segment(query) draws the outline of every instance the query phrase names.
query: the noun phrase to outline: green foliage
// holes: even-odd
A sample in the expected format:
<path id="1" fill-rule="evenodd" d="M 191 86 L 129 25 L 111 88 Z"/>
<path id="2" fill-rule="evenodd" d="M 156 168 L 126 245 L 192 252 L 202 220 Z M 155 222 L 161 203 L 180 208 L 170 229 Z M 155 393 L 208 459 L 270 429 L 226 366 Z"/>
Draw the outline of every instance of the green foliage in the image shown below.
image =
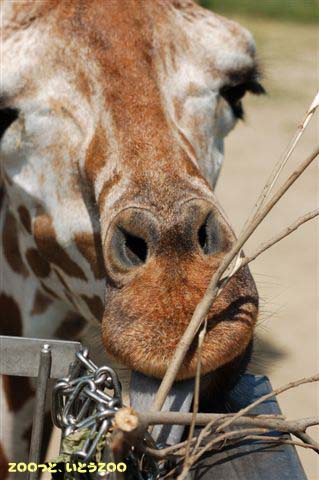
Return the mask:
<path id="1" fill-rule="evenodd" d="M 51 463 L 71 463 L 71 455 L 77 451 L 81 451 L 83 446 L 85 442 L 90 436 L 91 430 L 87 428 L 82 428 L 70 434 L 62 439 L 61 453 L 56 457 L 50 460 Z M 98 442 L 95 457 L 96 462 L 101 462 L 101 453 L 105 446 L 106 439 L 106 435 L 103 435 Z M 95 433 L 91 439 L 91 440 L 95 437 Z"/>
<path id="2" fill-rule="evenodd" d="M 257 17 L 264 17 L 288 21 L 313 23 L 319 21 L 319 4 L 317 0 L 198 0 L 199 4 L 216 12 L 222 14 L 247 15 Z"/>

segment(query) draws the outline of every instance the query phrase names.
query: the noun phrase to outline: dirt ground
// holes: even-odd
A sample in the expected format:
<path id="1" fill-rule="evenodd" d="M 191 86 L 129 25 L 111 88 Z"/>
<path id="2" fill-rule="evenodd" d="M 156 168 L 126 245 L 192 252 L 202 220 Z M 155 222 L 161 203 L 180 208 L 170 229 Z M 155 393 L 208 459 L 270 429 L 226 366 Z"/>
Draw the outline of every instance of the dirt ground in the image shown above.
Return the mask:
<path id="1" fill-rule="evenodd" d="M 254 33 L 261 63 L 265 77 L 263 83 L 269 94 L 262 98 L 250 97 L 245 101 L 246 121 L 237 126 L 226 141 L 226 159 L 216 192 L 237 234 L 239 232 L 274 164 L 282 154 L 318 88 L 319 52 L 319 36 L 315 26 L 291 24 L 266 20 L 239 19 L 239 21 Z M 319 367 L 318 334 L 319 305 L 318 296 L 318 221 L 306 225 L 256 260 L 251 266 L 261 298 L 261 311 L 256 334 L 256 352 L 251 367 L 252 372 L 267 373 L 274 387 L 317 372 Z M 247 253 L 262 241 L 270 238 L 305 212 L 315 209 L 318 205 L 318 164 L 311 166 L 295 186 L 273 211 L 248 244 Z M 319 390 L 313 383 L 280 395 L 279 402 L 284 414 L 291 419 L 316 415 L 319 411 Z M 318 142 L 318 113 L 292 158 L 282 178 L 286 177 L 296 163 L 306 158 Z M 318 456 L 309 450 L 298 449 L 309 480 L 319 480 Z M 319 436 L 318 430 L 312 429 L 312 435 Z"/>

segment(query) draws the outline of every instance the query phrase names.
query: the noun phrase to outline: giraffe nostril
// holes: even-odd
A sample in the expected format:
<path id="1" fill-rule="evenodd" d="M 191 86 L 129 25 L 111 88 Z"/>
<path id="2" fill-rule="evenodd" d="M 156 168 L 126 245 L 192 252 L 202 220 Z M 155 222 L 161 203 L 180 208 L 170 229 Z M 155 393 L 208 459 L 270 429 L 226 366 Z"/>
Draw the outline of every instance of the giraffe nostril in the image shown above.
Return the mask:
<path id="1" fill-rule="evenodd" d="M 148 249 L 147 244 L 145 240 L 124 230 L 122 230 L 125 240 L 125 247 L 127 251 L 127 255 L 131 257 L 135 258 L 144 263 L 145 263 L 147 257 L 148 251 Z"/>
<path id="2" fill-rule="evenodd" d="M 120 262 L 123 266 L 132 267 L 140 265 L 146 262 L 147 257 L 148 253 L 148 247 L 146 242 L 144 239 L 129 232 L 122 227 L 117 227 L 114 232 L 112 241 L 112 245 L 113 255 L 117 257 Z"/>
<path id="3" fill-rule="evenodd" d="M 205 255 L 216 253 L 221 250 L 222 244 L 222 238 L 221 230 L 217 221 L 212 212 L 210 212 L 206 217 L 204 223 L 200 227 L 197 234 L 198 238 L 198 242 L 201 249 Z"/>
<path id="4" fill-rule="evenodd" d="M 143 267 L 148 261 L 154 253 L 155 247 L 158 243 L 158 229 L 157 220 L 151 212 L 144 208 L 135 207 L 127 207 L 122 210 L 115 216 L 110 225 L 106 234 L 103 248 L 106 270 L 112 279 L 119 284 L 123 284 L 131 278 L 131 274 L 135 272 L 139 272 L 139 267 Z"/>
<path id="5" fill-rule="evenodd" d="M 208 242 L 207 234 L 207 230 L 206 219 L 205 222 L 199 229 L 198 232 L 198 241 L 200 245 L 200 246 L 204 253 L 208 253 L 205 251 L 207 250 Z"/>

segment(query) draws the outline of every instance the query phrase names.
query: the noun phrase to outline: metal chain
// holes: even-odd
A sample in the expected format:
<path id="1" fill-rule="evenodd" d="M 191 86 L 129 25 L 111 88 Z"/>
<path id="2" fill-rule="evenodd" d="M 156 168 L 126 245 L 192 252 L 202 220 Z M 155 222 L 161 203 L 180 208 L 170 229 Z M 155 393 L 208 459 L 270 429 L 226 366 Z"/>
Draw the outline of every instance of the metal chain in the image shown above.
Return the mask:
<path id="1" fill-rule="evenodd" d="M 73 452 L 70 459 L 71 463 L 86 463 L 95 461 L 95 457 L 100 440 L 106 438 L 103 454 L 103 458 L 112 458 L 112 453 L 107 440 L 107 434 L 111 432 L 113 427 L 112 422 L 117 410 L 123 407 L 121 387 L 117 374 L 113 369 L 107 366 L 97 367 L 87 354 L 89 349 L 85 348 L 81 351 L 77 352 L 75 362 L 70 366 L 69 375 L 55 383 L 52 394 L 52 418 L 55 425 L 62 430 L 62 439 L 73 433 L 79 432 L 83 429 L 90 429 L 80 450 Z M 142 459 L 132 450 L 129 454 L 128 461 L 131 467 L 137 470 L 134 478 L 144 480 L 154 480 L 160 477 L 158 464 L 151 458 L 144 455 Z M 97 474 L 89 478 L 114 478 L 108 474 Z M 147 434 L 146 441 L 154 447 L 151 437 Z"/>

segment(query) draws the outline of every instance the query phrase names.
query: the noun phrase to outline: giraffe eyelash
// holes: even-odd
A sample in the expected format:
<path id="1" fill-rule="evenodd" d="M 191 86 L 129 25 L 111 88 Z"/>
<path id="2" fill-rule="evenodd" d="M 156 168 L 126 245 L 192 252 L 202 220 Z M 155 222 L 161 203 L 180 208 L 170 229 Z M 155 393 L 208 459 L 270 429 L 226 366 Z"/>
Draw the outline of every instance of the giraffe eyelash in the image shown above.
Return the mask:
<path id="1" fill-rule="evenodd" d="M 265 94 L 266 92 L 264 88 L 258 81 L 253 79 L 236 85 L 226 85 L 220 89 L 220 95 L 227 101 L 231 108 L 235 117 L 239 119 L 244 119 L 244 110 L 242 104 L 242 100 L 246 93 L 249 92 L 256 95 Z"/>

